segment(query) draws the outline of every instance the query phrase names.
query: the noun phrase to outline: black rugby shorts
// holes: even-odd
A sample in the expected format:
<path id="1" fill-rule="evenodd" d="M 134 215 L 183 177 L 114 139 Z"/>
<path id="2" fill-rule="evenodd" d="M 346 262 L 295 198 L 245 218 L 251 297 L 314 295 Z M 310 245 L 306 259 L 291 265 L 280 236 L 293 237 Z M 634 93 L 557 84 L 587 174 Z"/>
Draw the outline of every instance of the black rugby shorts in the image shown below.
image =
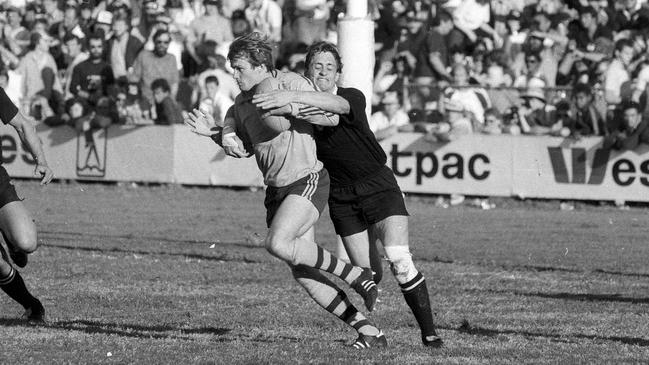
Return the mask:
<path id="1" fill-rule="evenodd" d="M 329 211 L 336 233 L 344 237 L 364 231 L 371 225 L 381 221 L 388 217 L 400 215 L 405 216 L 409 215 L 404 202 L 403 195 L 397 183 L 393 173 L 388 167 L 384 167 L 380 172 L 350 185 L 331 188 L 329 200 Z"/>
<path id="2" fill-rule="evenodd" d="M 18 201 L 23 201 L 18 196 L 13 184 L 11 183 L 11 179 L 3 166 L 0 166 L 0 208 L 11 202 Z"/>

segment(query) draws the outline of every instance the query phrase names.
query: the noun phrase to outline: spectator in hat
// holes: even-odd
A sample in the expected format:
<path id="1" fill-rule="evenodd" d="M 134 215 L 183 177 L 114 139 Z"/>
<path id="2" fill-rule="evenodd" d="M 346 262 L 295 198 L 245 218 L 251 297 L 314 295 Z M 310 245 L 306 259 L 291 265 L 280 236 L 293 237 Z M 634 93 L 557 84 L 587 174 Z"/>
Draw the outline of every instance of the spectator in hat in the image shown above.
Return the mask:
<path id="1" fill-rule="evenodd" d="M 93 33 L 101 34 L 104 40 L 109 40 L 111 36 L 113 14 L 107 11 L 103 10 L 98 13 L 94 25 L 93 29 Z"/>
<path id="2" fill-rule="evenodd" d="M 23 77 L 23 92 L 21 100 L 21 109 L 27 115 L 33 115 L 31 106 L 36 97 L 41 97 L 46 99 L 54 110 L 58 110 L 58 104 L 62 102 L 63 94 L 62 85 L 59 78 L 58 68 L 49 50 L 52 39 L 47 33 L 35 32 L 30 35 L 30 50 L 21 60 L 18 68 Z"/>
<path id="3" fill-rule="evenodd" d="M 643 118 L 639 104 L 632 101 L 627 101 L 620 106 L 624 116 L 623 118 L 624 122 L 621 128 L 614 131 L 604 139 L 603 148 L 612 148 L 618 150 L 634 150 L 640 143 L 649 144 L 649 122 Z"/>
<path id="4" fill-rule="evenodd" d="M 384 95 L 381 101 L 380 110 L 371 115 L 369 122 L 370 129 L 374 134 L 377 140 L 382 140 L 397 133 L 410 125 L 410 120 L 407 113 L 402 108 L 399 93 L 395 91 L 387 91 Z"/>
<path id="5" fill-rule="evenodd" d="M 112 68 L 116 80 L 120 80 L 126 83 L 127 76 L 134 63 L 137 56 L 144 46 L 142 40 L 131 33 L 131 28 L 130 19 L 125 15 L 114 17 L 112 27 L 112 36 L 108 43 L 108 47 L 107 52 L 109 61 Z"/>
<path id="6" fill-rule="evenodd" d="M 151 88 L 151 84 L 154 80 L 162 78 L 166 80 L 169 85 L 171 97 L 175 99 L 177 93 L 179 82 L 179 75 L 176 58 L 167 52 L 171 38 L 169 32 L 162 30 L 158 30 L 153 34 L 154 47 L 154 51 L 143 50 L 139 53 L 134 62 L 133 67 L 133 71 L 129 76 L 129 81 L 138 82 L 143 96 L 153 103 L 153 96 Z"/>
<path id="7" fill-rule="evenodd" d="M 560 121 L 557 123 L 556 107 L 546 104 L 546 98 L 542 89 L 538 88 L 533 88 L 527 90 L 521 97 L 523 100 L 523 105 L 518 108 L 518 117 L 523 134 L 542 135 L 559 135 L 563 133 L 567 136 L 569 132 L 567 129 L 563 130 L 563 126 Z"/>

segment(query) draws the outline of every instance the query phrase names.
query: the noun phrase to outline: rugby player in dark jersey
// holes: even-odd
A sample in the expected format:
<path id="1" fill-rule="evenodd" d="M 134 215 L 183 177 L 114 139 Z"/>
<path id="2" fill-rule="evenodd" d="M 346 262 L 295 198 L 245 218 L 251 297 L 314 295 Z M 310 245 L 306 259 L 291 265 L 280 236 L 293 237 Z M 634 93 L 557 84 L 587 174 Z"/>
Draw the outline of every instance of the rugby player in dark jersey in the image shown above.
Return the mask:
<path id="1" fill-rule="evenodd" d="M 5 168 L 0 165 L 0 229 L 9 253 L 1 247 L 2 255 L 0 262 L 0 288 L 13 299 L 24 307 L 25 311 L 24 317 L 31 321 L 44 322 L 45 311 L 41 302 L 28 291 L 20 274 L 9 261 L 13 261 L 16 266 L 23 267 L 27 265 L 27 255 L 37 249 L 37 234 L 35 224 L 24 204 L 18 196 Z M 15 129 L 24 145 L 28 147 L 36 165 L 34 175 L 40 177 L 42 185 L 47 184 L 52 180 L 53 176 L 52 170 L 48 167 L 42 147 L 33 125 L 26 117 L 21 114 L 2 88 L 0 88 L 0 119 L 3 124 L 9 124 Z"/>
<path id="2" fill-rule="evenodd" d="M 337 234 L 341 236 L 352 263 L 364 267 L 371 267 L 370 253 L 368 248 L 381 241 L 392 272 L 400 287 L 406 301 L 419 325 L 423 344 L 427 346 L 438 347 L 444 344 L 435 331 L 427 286 L 424 276 L 414 266 L 409 247 L 408 216 L 402 193 L 391 170 L 386 165 L 387 156 L 370 129 L 365 112 L 366 99 L 359 89 L 336 87 L 343 66 L 336 46 L 326 42 L 317 42 L 309 48 L 306 58 L 306 74 L 321 92 L 276 91 L 254 95 L 253 102 L 262 109 L 272 111 L 291 103 L 301 103 L 340 115 L 337 126 L 316 128 L 317 155 L 329 172 L 331 181 L 329 200 L 329 211 Z"/>

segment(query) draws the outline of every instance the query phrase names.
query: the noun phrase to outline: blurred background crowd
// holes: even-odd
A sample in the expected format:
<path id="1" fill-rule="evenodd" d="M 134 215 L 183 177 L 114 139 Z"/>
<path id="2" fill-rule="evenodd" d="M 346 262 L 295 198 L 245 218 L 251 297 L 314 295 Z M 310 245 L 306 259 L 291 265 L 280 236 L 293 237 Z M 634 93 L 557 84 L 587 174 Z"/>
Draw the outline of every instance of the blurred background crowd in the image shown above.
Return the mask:
<path id="1" fill-rule="evenodd" d="M 448 141 L 470 133 L 553 135 L 566 137 L 603 136 L 606 147 L 631 150 L 641 143 L 649 143 L 649 93 L 646 86 L 649 81 L 649 4 L 644 0 L 368 0 L 369 16 L 375 23 L 375 57 L 371 126 L 379 139 L 404 131 L 422 131 L 430 141 Z M 346 0 L 4 0 L 0 12 L 0 84 L 24 113 L 49 126 L 69 125 L 81 129 L 119 124 L 181 124 L 185 112 L 197 107 L 212 113 L 219 122 L 239 91 L 225 58 L 231 40 L 254 30 L 266 34 L 274 46 L 278 68 L 303 73 L 305 50 L 318 39 L 337 43 L 337 21 L 346 8 Z"/>

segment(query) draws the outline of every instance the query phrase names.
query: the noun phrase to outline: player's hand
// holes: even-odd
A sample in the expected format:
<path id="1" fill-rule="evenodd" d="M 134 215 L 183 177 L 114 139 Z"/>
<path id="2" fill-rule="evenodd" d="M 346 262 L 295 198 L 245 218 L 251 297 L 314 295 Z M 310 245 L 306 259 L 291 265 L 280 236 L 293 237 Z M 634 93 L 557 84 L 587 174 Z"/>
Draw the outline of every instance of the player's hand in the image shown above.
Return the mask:
<path id="1" fill-rule="evenodd" d="M 221 132 L 218 130 L 211 130 L 216 124 L 214 118 L 209 114 L 204 113 L 198 109 L 194 109 L 192 112 L 188 113 L 188 117 L 183 120 L 185 124 L 190 127 L 190 131 L 196 134 L 208 137 L 211 137 Z"/>
<path id="2" fill-rule="evenodd" d="M 248 157 L 250 154 L 246 151 L 240 138 L 234 133 L 228 133 L 222 136 L 222 147 L 227 155 L 232 157 L 239 158 Z"/>
<path id="3" fill-rule="evenodd" d="M 252 102 L 259 108 L 267 110 L 279 108 L 294 102 L 295 93 L 291 91 L 278 90 L 265 93 L 260 93 L 253 96 Z"/>
<path id="4" fill-rule="evenodd" d="M 41 164 L 38 164 L 36 167 L 34 172 L 34 176 L 42 177 L 41 178 L 40 184 L 43 185 L 50 183 L 54 176 L 53 172 L 49 167 L 49 166 Z"/>

